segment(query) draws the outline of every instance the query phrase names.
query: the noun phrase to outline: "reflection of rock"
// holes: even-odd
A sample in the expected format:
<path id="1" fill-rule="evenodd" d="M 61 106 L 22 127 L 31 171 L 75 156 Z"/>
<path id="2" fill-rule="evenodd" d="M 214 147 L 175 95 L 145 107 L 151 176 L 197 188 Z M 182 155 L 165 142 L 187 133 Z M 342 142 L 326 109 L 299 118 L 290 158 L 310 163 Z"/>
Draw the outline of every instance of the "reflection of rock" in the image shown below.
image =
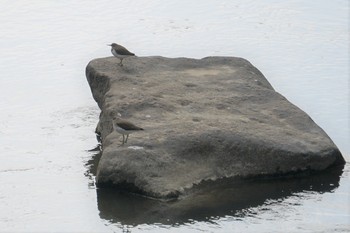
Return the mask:
<path id="1" fill-rule="evenodd" d="M 89 152 L 94 152 L 95 154 L 85 163 L 85 167 L 87 168 L 85 175 L 90 178 L 91 184 L 90 182 L 89 186 L 93 187 L 95 186 L 94 181 L 94 177 L 96 176 L 98 164 L 102 154 L 100 145 L 98 145 L 93 149 L 89 150 Z"/>
<path id="2" fill-rule="evenodd" d="M 192 192 L 183 198 L 176 201 L 163 202 L 134 195 L 119 193 L 114 189 L 103 188 L 97 189 L 98 207 L 100 214 L 100 218 L 125 225 L 154 224 L 154 223 L 169 224 L 183 224 L 192 220 L 199 221 L 206 221 L 213 216 L 218 217 L 233 216 L 239 213 L 241 218 L 245 209 L 261 205 L 267 200 L 282 200 L 299 192 L 308 191 L 313 191 L 319 193 L 329 192 L 335 189 L 339 186 L 339 181 L 342 171 L 342 167 L 336 167 L 325 171 L 323 174 L 319 173 L 303 177 L 273 180 L 269 179 L 255 180 L 247 180 L 243 182 L 227 180 L 214 183 L 209 182 L 193 189 Z"/>
<path id="3" fill-rule="evenodd" d="M 344 160 L 338 149 L 324 131 L 314 123 L 311 118 L 275 91 L 261 73 L 246 60 L 232 57 L 212 57 L 201 59 L 150 57 L 135 57 L 128 59 L 123 67 L 118 66 L 118 60 L 114 57 L 92 60 L 85 71 L 94 97 L 102 111 L 97 131 L 101 135 L 103 150 L 97 173 L 97 181 L 99 185 L 111 184 L 116 187 L 158 198 L 177 197 L 193 186 L 207 180 L 215 180 L 225 178 L 282 174 L 307 170 L 323 170 L 335 164 L 343 164 Z M 112 131 L 111 117 L 118 113 L 146 130 L 143 132 L 131 135 L 127 145 L 120 146 L 120 135 Z M 129 146 L 137 146 L 138 151 Z"/>

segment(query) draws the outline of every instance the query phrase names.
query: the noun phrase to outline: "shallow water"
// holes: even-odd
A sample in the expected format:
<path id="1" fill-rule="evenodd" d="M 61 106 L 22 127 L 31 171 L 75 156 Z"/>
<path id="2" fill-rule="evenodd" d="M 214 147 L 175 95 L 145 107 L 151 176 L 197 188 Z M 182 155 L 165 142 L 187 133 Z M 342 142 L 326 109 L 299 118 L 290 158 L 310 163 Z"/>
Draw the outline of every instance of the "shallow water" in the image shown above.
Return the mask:
<path id="1" fill-rule="evenodd" d="M 348 2 L 344 0 L 326 1 L 303 1 L 283 2 L 275 0 L 255 1 L 146 1 L 35 1 L 0 1 L 1 6 L 0 19 L 0 89 L 0 149 L 0 232 L 173 232 L 282 232 L 343 232 L 350 231 L 350 164 L 346 165 L 342 174 L 334 172 L 324 176 L 274 182 L 264 181 L 245 184 L 229 184 L 222 193 L 216 191 L 200 194 L 198 200 L 176 203 L 160 203 L 133 196 L 96 190 L 94 183 L 94 164 L 98 159 L 98 152 L 91 150 L 99 146 L 93 132 L 99 117 L 99 110 L 91 95 L 85 76 L 85 66 L 92 59 L 111 55 L 106 43 L 119 42 L 140 56 L 157 55 L 172 57 L 238 56 L 246 58 L 261 70 L 276 90 L 310 115 L 329 135 L 340 149 L 347 161 L 350 161 L 349 133 L 349 59 Z"/>

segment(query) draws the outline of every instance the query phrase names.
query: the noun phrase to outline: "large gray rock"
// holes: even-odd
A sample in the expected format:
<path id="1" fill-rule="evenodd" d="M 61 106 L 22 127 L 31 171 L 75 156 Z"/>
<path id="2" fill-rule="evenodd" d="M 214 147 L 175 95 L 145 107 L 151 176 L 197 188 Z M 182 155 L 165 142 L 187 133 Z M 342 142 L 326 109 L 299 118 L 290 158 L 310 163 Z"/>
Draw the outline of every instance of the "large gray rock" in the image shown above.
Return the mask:
<path id="1" fill-rule="evenodd" d="M 195 185 L 207 180 L 214 181 L 223 178 L 229 178 L 268 175 L 280 175 L 309 170 L 323 170 L 331 166 L 344 163 L 344 159 L 336 146 L 323 130 L 305 113 L 274 90 L 259 70 L 242 58 L 228 57 L 209 57 L 201 59 L 150 57 L 132 57 L 125 59 L 124 67 L 118 66 L 118 58 L 110 57 L 91 61 L 86 68 L 86 73 L 94 98 L 101 109 L 100 120 L 96 131 L 101 135 L 103 151 L 98 167 L 96 180 L 99 185 L 110 185 L 126 190 L 157 198 L 168 198 L 177 197 Z M 111 120 L 114 115 L 119 115 L 146 130 L 131 135 L 127 144 L 121 146 L 121 135 L 113 131 Z"/>

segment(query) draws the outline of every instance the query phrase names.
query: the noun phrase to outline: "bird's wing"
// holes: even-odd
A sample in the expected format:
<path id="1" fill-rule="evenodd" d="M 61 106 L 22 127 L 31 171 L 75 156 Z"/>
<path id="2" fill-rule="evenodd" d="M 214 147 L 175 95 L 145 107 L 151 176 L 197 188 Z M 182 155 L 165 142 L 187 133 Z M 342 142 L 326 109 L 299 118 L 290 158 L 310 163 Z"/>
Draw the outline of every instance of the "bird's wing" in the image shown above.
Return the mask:
<path id="1" fill-rule="evenodd" d="M 131 123 L 129 122 L 123 121 L 121 122 L 117 122 L 116 125 L 125 130 L 142 130 L 142 128 L 138 127 Z"/>
<path id="2" fill-rule="evenodd" d="M 116 47 L 114 48 L 118 54 L 123 55 L 128 55 L 133 56 L 136 54 L 129 52 L 131 51 L 129 51 L 124 47 L 120 45 L 116 45 L 118 46 L 114 46 Z"/>

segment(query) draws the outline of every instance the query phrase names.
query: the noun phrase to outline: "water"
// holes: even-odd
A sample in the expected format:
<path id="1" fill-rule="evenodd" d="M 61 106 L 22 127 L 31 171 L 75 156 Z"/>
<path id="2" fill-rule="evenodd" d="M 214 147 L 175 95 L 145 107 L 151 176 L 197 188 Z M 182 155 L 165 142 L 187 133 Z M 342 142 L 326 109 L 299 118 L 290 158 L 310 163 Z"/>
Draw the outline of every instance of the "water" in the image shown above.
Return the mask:
<path id="1" fill-rule="evenodd" d="M 276 90 L 309 114 L 330 136 L 341 150 L 347 161 L 350 161 L 349 132 L 349 21 L 348 17 L 349 5 L 347 0 L 321 1 L 293 1 L 283 2 L 275 0 L 255 1 L 163 1 L 157 0 L 121 1 L 11 1 L 0 0 L 1 9 L 0 16 L 0 120 L 0 232 L 210 232 L 315 232 L 350 231 L 350 164 L 345 165 L 343 174 L 333 170 L 327 175 L 294 180 L 253 182 L 246 184 L 228 184 L 222 193 L 214 190 L 205 194 L 197 194 L 197 201 L 174 203 L 161 203 L 136 197 L 96 189 L 94 183 L 94 168 L 99 155 L 96 151 L 88 151 L 98 147 L 94 132 L 100 112 L 91 95 L 84 73 L 86 64 L 93 58 L 111 56 L 107 43 L 116 42 L 124 45 L 139 56 L 158 55 L 173 57 L 181 56 L 199 58 L 212 55 L 236 56 L 246 58 L 261 70 Z"/>

